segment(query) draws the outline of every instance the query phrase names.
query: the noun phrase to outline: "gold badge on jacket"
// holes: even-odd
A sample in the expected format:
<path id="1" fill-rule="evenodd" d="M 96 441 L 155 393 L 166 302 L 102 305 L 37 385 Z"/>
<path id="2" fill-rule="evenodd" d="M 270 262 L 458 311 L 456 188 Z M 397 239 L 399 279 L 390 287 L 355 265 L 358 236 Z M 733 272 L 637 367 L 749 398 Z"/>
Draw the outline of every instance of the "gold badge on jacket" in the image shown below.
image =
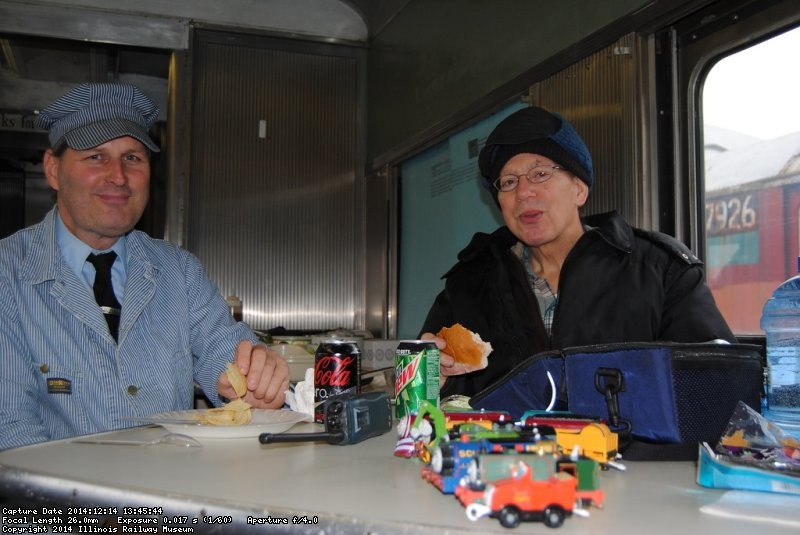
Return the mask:
<path id="1" fill-rule="evenodd" d="M 71 386 L 71 382 L 69 379 L 61 378 L 47 378 L 47 387 L 48 393 L 53 394 L 72 394 Z"/>

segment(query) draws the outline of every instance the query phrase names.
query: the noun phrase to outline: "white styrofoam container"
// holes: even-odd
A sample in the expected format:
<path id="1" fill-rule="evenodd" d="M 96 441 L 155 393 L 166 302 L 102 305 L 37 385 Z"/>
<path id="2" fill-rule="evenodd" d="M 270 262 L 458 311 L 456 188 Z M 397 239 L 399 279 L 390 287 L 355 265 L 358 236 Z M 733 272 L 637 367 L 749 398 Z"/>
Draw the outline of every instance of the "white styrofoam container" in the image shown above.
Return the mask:
<path id="1" fill-rule="evenodd" d="M 386 368 L 393 368 L 395 364 L 395 353 L 399 341 L 392 339 L 366 339 L 361 342 L 362 362 L 362 370 L 366 370 Z"/>

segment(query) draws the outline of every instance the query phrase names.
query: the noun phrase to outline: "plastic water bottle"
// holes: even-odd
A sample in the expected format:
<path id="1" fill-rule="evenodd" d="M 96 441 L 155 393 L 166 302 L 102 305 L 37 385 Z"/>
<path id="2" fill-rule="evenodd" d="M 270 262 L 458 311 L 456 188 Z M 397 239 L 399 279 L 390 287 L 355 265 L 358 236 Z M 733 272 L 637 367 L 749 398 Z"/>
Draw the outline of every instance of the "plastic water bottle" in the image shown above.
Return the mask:
<path id="1" fill-rule="evenodd" d="M 761 321 L 761 328 L 765 331 L 768 369 L 767 412 L 766 417 L 793 434 L 800 429 L 800 274 L 782 283 L 764 305 Z M 798 258 L 798 271 L 800 271 L 800 258 Z"/>

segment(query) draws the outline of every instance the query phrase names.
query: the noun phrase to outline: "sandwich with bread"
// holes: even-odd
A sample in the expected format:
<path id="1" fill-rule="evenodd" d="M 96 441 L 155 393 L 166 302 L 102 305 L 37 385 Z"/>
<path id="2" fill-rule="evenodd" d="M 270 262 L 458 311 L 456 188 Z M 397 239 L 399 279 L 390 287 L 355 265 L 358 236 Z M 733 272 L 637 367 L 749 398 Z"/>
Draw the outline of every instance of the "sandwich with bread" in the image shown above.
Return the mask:
<path id="1" fill-rule="evenodd" d="M 472 370 L 484 369 L 488 364 L 488 355 L 492 352 L 492 348 L 491 344 L 482 340 L 480 335 L 466 328 L 458 322 L 450 327 L 443 327 L 436 335 L 446 340 L 446 346 L 442 351 L 448 354 L 454 358 L 456 362 L 462 363 Z"/>

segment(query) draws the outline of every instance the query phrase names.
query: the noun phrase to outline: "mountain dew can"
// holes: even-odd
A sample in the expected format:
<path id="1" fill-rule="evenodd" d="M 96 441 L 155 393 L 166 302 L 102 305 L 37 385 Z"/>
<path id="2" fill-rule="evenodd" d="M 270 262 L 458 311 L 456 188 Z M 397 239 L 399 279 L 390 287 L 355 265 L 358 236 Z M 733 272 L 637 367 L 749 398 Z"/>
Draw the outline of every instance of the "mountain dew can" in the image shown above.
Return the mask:
<path id="1" fill-rule="evenodd" d="M 423 340 L 405 340 L 400 342 L 396 350 L 395 361 L 395 415 L 398 420 L 407 415 L 417 414 L 420 401 L 425 400 L 438 407 L 439 402 L 440 360 L 439 350 L 433 341 Z"/>

